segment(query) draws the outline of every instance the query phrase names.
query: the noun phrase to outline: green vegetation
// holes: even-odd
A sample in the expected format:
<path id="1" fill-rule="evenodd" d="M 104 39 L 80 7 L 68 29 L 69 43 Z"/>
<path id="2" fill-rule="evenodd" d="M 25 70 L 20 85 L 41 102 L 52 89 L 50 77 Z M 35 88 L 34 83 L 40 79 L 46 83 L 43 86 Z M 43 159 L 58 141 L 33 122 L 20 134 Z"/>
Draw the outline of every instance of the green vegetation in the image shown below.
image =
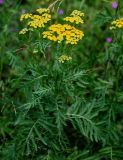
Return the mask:
<path id="1" fill-rule="evenodd" d="M 1 22 L 0 29 L 0 90 L 1 88 L 0 101 L 0 159 L 3 160 L 123 160 L 123 35 L 123 23 L 121 18 L 123 17 L 123 2 L 117 1 L 118 6 L 112 4 L 111 0 L 59 0 L 55 1 L 47 0 L 31 0 L 23 1 L 7 0 L 0 3 Z M 20 21 L 20 16 L 25 13 L 29 13 L 40 16 L 35 10 L 39 8 L 49 8 L 52 18 L 46 22 L 44 28 L 40 27 L 39 21 L 35 20 L 33 16 L 31 17 L 35 22 L 32 27 L 28 21 Z M 78 10 L 85 14 L 81 17 L 84 22 L 79 24 L 72 23 L 68 21 L 64 21 L 64 18 L 69 16 L 74 10 Z M 114 23 L 116 29 L 111 29 L 111 23 L 119 18 L 121 20 Z M 19 34 L 21 30 L 26 27 L 28 31 Z M 61 24 L 59 29 L 53 31 L 57 24 Z M 48 34 L 52 30 L 52 35 L 44 37 L 44 33 Z M 74 14 L 72 21 L 76 16 Z M 67 27 L 63 25 L 67 23 Z M 76 37 L 77 33 L 79 38 Z M 56 36 L 58 39 L 53 38 Z M 70 26 L 75 28 L 69 28 Z"/>

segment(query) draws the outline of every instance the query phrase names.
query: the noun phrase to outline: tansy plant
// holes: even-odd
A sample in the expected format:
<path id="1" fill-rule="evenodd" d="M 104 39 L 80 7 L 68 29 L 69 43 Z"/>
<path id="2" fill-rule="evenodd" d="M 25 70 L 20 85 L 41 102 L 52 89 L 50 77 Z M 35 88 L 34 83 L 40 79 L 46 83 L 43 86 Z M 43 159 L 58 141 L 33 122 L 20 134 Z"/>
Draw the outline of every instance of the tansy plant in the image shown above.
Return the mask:
<path id="1" fill-rule="evenodd" d="M 20 34 L 25 34 L 28 32 L 33 32 L 38 31 L 40 36 L 38 37 L 39 39 L 38 40 L 43 42 L 45 41 L 51 43 L 52 46 L 55 42 L 56 49 L 57 47 L 57 52 L 54 56 L 56 60 L 63 63 L 72 60 L 71 53 L 67 51 L 67 48 L 71 47 L 69 46 L 74 46 L 78 44 L 83 38 L 84 34 L 79 28 L 80 24 L 83 24 L 84 22 L 82 18 L 84 17 L 84 13 L 80 12 L 82 11 L 75 10 L 71 13 L 69 17 L 64 17 L 62 23 L 58 23 L 52 24 L 51 13 L 50 9 L 48 8 L 40 8 L 36 10 L 34 14 L 30 13 L 28 13 L 21 15 L 20 20 L 21 22 L 24 21 L 26 26 L 26 27 L 22 29 L 19 33 Z M 49 21 L 51 21 L 50 25 L 49 26 Z"/>
<path id="2" fill-rule="evenodd" d="M 0 55 L 1 59 L 0 70 L 1 75 L 0 86 L 1 90 L 0 103 L 1 107 L 0 112 L 0 159 L 3 160 L 123 160 L 123 69 L 123 42 L 122 38 L 123 24 L 119 10 L 122 6 L 123 0 L 118 3 L 106 0 L 106 8 L 103 6 L 104 2 L 97 0 L 93 1 L 77 0 L 66 1 L 61 4 L 62 0 L 57 0 L 47 8 L 40 8 L 30 13 L 23 14 L 20 18 L 21 24 L 18 21 L 14 22 L 15 16 L 21 9 L 20 7 L 14 12 L 15 5 L 9 9 L 6 9 L 17 2 L 8 0 L 8 7 L 6 2 L 0 6 L 1 12 L 1 27 L 2 31 L 0 35 L 1 40 Z M 85 27 L 86 31 L 85 41 L 83 40 L 84 34 L 82 30 L 84 13 L 80 11 L 76 10 L 67 15 L 66 10 L 77 7 L 77 5 L 88 13 L 88 22 Z M 43 2 L 51 2 L 51 0 L 36 0 L 28 0 L 27 10 L 34 5 L 44 5 Z M 19 37 L 16 36 L 17 30 L 14 33 L 11 28 L 12 25 L 24 28 L 19 33 Z M 97 19 L 95 24 L 96 15 L 100 10 L 101 5 L 101 13 L 97 15 Z M 109 25 L 116 29 L 109 30 Z M 60 6 L 56 12 L 57 4 Z"/>
<path id="3" fill-rule="evenodd" d="M 115 15 L 113 19 L 110 24 L 109 30 L 112 32 L 113 32 L 115 38 L 113 38 L 117 41 L 115 41 L 117 44 L 118 40 L 121 42 L 122 45 L 123 36 L 122 38 L 123 28 L 123 17 L 120 17 L 117 11 L 118 9 L 118 3 L 115 4 L 114 2 L 114 5 L 117 5 L 115 6 L 117 10 L 115 11 Z"/>

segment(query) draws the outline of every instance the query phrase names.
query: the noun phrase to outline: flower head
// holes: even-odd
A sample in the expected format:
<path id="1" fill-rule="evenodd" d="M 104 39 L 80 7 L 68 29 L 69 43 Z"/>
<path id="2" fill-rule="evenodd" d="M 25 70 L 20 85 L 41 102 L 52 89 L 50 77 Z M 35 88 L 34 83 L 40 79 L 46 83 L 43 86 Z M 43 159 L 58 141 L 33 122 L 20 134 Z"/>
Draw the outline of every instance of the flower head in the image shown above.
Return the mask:
<path id="1" fill-rule="evenodd" d="M 106 40 L 107 43 L 112 43 L 112 37 L 107 37 Z"/>
<path id="2" fill-rule="evenodd" d="M 70 15 L 69 17 L 64 18 L 64 20 L 72 23 L 79 24 L 79 23 L 83 24 L 84 22 L 82 18 L 80 17 L 84 16 L 84 13 L 80 12 L 82 11 L 74 10 Z"/>
<path id="3" fill-rule="evenodd" d="M 117 29 L 117 28 L 121 29 L 122 28 L 123 30 L 123 18 L 119 18 L 121 19 L 118 19 L 112 22 L 111 25 L 113 25 L 109 28 L 112 29 Z"/>
<path id="4" fill-rule="evenodd" d="M 29 31 L 28 30 L 27 28 L 23 28 L 19 33 L 20 34 L 24 34 Z"/>
<path id="5" fill-rule="evenodd" d="M 26 24 L 29 29 L 30 27 L 35 29 L 38 28 L 45 27 L 45 24 L 49 21 L 51 20 L 51 15 L 49 14 L 50 12 L 50 10 L 46 8 L 40 8 L 36 10 L 37 14 L 26 13 L 21 15 L 20 20 L 21 21 L 27 20 L 27 24 Z"/>
<path id="6" fill-rule="evenodd" d="M 80 11 L 76 10 L 74 10 L 71 14 L 71 16 L 78 16 L 83 17 L 84 15 L 84 13 Z"/>
<path id="7" fill-rule="evenodd" d="M 64 10 L 63 9 L 59 9 L 58 12 L 59 15 L 63 15 L 64 14 Z"/>
<path id="8" fill-rule="evenodd" d="M 112 7 L 113 9 L 117 9 L 118 7 L 118 3 L 116 2 L 112 2 Z"/>
<path id="9" fill-rule="evenodd" d="M 68 61 L 72 60 L 72 57 L 71 56 L 63 55 L 59 57 L 58 60 L 60 63 L 65 63 L 63 62 Z"/>
<path id="10" fill-rule="evenodd" d="M 27 25 L 34 28 L 39 28 L 44 27 L 47 22 L 51 20 L 51 15 L 50 15 L 46 13 L 45 13 L 41 15 L 33 15 L 29 18 L 32 20 L 28 22 Z"/>
<path id="11" fill-rule="evenodd" d="M 0 0 L 0 5 L 4 3 L 4 0 Z"/>
<path id="12" fill-rule="evenodd" d="M 26 14 L 22 14 L 20 18 L 20 21 L 24 21 L 22 20 L 27 19 L 31 18 L 32 14 L 28 13 L 24 13 Z"/>
<path id="13" fill-rule="evenodd" d="M 80 18 L 82 17 L 76 16 L 72 17 L 67 17 L 63 19 L 66 21 L 68 21 L 72 23 L 79 24 L 79 23 L 83 24 L 85 22 Z"/>
<path id="14" fill-rule="evenodd" d="M 39 14 L 46 13 L 50 13 L 50 9 L 48 8 L 40 8 L 36 10 Z"/>

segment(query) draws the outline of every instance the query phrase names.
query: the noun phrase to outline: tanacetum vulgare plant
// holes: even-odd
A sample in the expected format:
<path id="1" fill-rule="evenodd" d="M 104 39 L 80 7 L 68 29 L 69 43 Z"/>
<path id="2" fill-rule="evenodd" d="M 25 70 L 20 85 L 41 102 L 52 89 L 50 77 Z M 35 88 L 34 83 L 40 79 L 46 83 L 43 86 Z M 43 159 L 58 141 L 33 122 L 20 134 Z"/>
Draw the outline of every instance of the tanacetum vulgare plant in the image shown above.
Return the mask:
<path id="1" fill-rule="evenodd" d="M 12 76 L 7 86 L 9 86 L 5 99 L 2 103 L 4 104 L 1 111 L 3 115 L 1 133 L 0 135 L 3 139 L 1 147 L 2 150 L 1 155 L 1 160 L 123 160 L 123 155 L 122 151 L 123 135 L 122 137 L 123 128 L 122 124 L 123 119 L 121 117 L 123 102 L 123 94 L 121 84 L 123 79 L 120 65 L 123 66 L 120 57 L 122 57 L 121 50 L 122 46 L 117 49 L 118 42 L 116 37 L 110 37 L 103 43 L 99 46 L 92 41 L 88 41 L 86 30 L 86 21 L 84 24 L 84 13 L 78 10 L 74 10 L 66 16 L 62 13 L 61 17 L 56 16 L 57 10 L 53 12 L 51 7 L 47 8 L 40 8 L 33 12 L 22 14 L 20 18 L 20 25 L 23 29 L 19 31 L 19 44 L 20 49 L 15 51 L 16 56 L 10 61 L 13 65 Z M 114 19 L 110 16 L 108 28 L 111 35 L 116 34 L 114 30 L 110 30 L 110 24 Z M 104 26 L 105 18 L 101 14 L 102 18 L 98 18 Z M 93 30 L 95 40 L 97 37 L 97 30 Z M 10 123 L 6 123 L 6 116 Z M 91 31 L 88 35 L 91 36 Z M 111 23 L 116 24 L 116 22 Z"/>
<path id="2" fill-rule="evenodd" d="M 42 41 L 42 43 L 46 41 L 43 39 L 47 39 L 46 43 L 47 43 L 49 39 L 49 42 L 55 42 L 55 46 L 56 44 L 59 49 L 58 52 L 54 55 L 55 57 L 56 58 L 60 60 L 58 61 L 63 63 L 72 59 L 73 58 L 69 57 L 70 53 L 70 50 L 68 53 L 67 48 L 70 47 L 72 45 L 77 45 L 78 42 L 83 39 L 84 34 L 83 31 L 79 30 L 75 25 L 83 24 L 84 22 L 82 18 L 85 15 L 81 11 L 75 10 L 70 14 L 70 17 L 63 18 L 63 24 L 57 23 L 59 24 L 55 24 L 47 25 L 48 21 L 51 21 L 51 12 L 49 8 L 38 8 L 34 14 L 30 13 L 28 13 L 21 15 L 20 20 L 21 21 L 26 21 L 26 28 L 24 28 L 18 33 L 21 34 L 25 34 L 28 32 L 34 32 L 35 35 L 35 31 L 38 31 L 39 35 L 37 38 L 38 42 Z M 60 56 L 59 57 L 59 58 L 56 57 Z M 52 46 L 52 43 L 51 44 Z"/>

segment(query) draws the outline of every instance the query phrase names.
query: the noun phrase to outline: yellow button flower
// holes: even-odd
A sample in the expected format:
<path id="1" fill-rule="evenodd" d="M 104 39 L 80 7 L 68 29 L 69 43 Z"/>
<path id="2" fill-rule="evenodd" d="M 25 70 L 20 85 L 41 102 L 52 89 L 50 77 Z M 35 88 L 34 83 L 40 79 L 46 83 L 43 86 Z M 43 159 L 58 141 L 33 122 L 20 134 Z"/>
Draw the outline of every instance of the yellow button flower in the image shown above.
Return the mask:
<path id="1" fill-rule="evenodd" d="M 63 55 L 59 57 L 58 60 L 60 63 L 64 63 L 66 61 L 71 61 L 72 59 L 72 57 L 71 56 Z"/>
<path id="2" fill-rule="evenodd" d="M 46 13 L 50 13 L 50 9 L 48 8 L 40 8 L 36 10 L 39 14 Z"/>
<path id="3" fill-rule="evenodd" d="M 76 10 L 74 10 L 71 14 L 71 16 L 78 16 L 83 17 L 84 15 L 84 13 L 80 11 Z"/>
<path id="4" fill-rule="evenodd" d="M 80 17 L 84 16 L 84 13 L 80 12 L 82 11 L 74 10 L 70 15 L 69 17 L 64 18 L 64 20 L 72 23 L 79 24 L 79 23 L 83 24 L 84 22 L 82 18 Z"/>
<path id="5" fill-rule="evenodd" d="M 31 18 L 32 14 L 28 13 L 24 14 L 22 14 L 20 18 L 20 21 L 23 21 L 25 19 Z"/>
<path id="6" fill-rule="evenodd" d="M 29 31 L 28 30 L 27 28 L 23 28 L 19 33 L 20 34 L 24 34 Z"/>
<path id="7" fill-rule="evenodd" d="M 118 19 L 112 22 L 111 25 L 113 25 L 109 28 L 112 29 L 120 28 L 118 29 L 123 28 L 123 18 L 119 18 L 121 19 Z"/>
<path id="8" fill-rule="evenodd" d="M 68 17 L 64 18 L 64 20 L 72 23 L 79 24 L 79 23 L 83 24 L 84 22 L 81 17 L 77 16 L 73 16 L 75 17 Z"/>

